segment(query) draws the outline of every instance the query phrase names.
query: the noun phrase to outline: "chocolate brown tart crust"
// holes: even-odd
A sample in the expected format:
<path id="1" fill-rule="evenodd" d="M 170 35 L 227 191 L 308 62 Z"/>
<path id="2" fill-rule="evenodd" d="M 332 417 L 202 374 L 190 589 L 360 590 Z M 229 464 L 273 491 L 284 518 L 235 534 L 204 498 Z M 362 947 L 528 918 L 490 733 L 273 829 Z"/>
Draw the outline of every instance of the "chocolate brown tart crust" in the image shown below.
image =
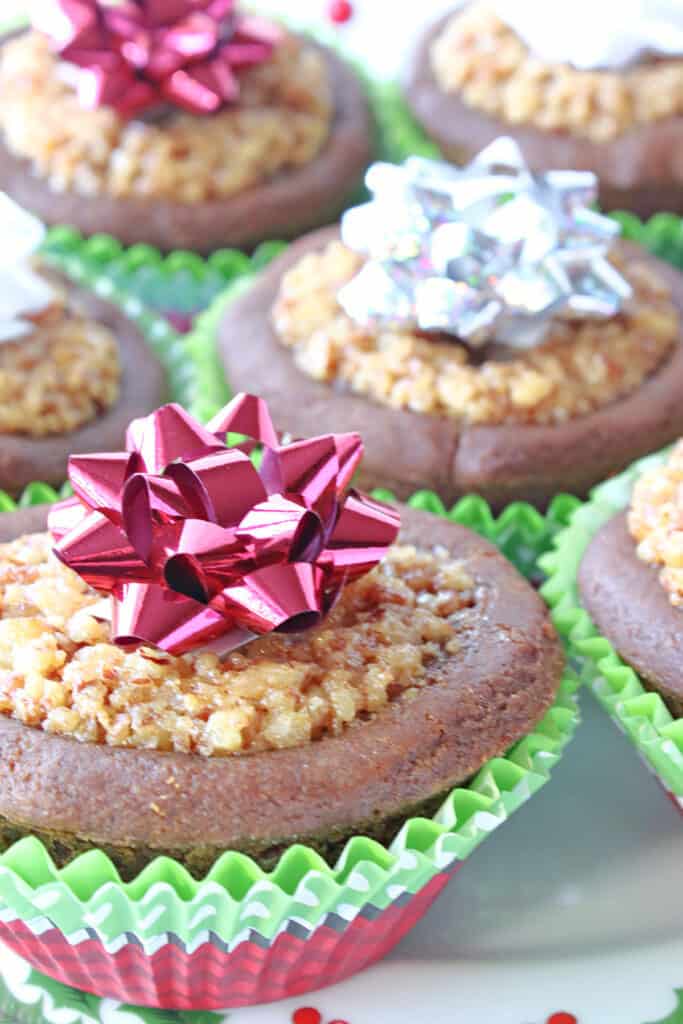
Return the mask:
<path id="1" fill-rule="evenodd" d="M 481 494 L 497 510 L 513 500 L 528 500 L 543 509 L 560 490 L 584 496 L 596 483 L 683 434 L 683 345 L 678 345 L 672 357 L 634 393 L 591 414 L 557 426 L 537 425 L 472 426 L 461 429 L 453 419 L 393 408 L 311 378 L 296 366 L 291 352 L 278 338 L 269 318 L 284 273 L 307 252 L 320 249 L 339 234 L 336 227 L 316 231 L 295 243 L 262 273 L 252 287 L 228 306 L 219 329 L 218 342 L 229 381 L 234 390 L 248 390 L 258 379 L 260 394 L 267 400 L 277 427 L 298 437 L 319 433 L 321 423 L 332 431 L 359 430 L 366 446 L 359 485 L 389 487 L 402 499 L 424 486 L 437 491 L 448 504 L 469 492 Z M 648 259 L 672 291 L 673 300 L 683 317 L 683 276 L 637 247 L 623 243 L 626 251 Z"/>
<path id="2" fill-rule="evenodd" d="M 598 143 L 560 131 L 543 131 L 531 125 L 516 125 L 491 116 L 464 103 L 457 94 L 444 91 L 435 78 L 430 61 L 430 47 L 452 15 L 452 11 L 427 30 L 418 43 L 409 62 L 405 79 L 405 96 L 414 116 L 447 157 L 457 163 L 468 162 L 481 150 L 501 135 L 512 136 L 520 146 L 530 167 L 536 171 L 559 169 L 589 170 L 595 172 L 600 180 L 600 203 L 607 210 L 628 209 L 645 218 L 661 211 L 683 212 L 683 179 L 681 173 L 680 149 L 683 144 L 683 117 L 671 117 L 638 127 L 610 142 Z"/>
<path id="3" fill-rule="evenodd" d="M 491 544 L 461 526 L 403 507 L 402 542 L 445 546 L 477 581 L 480 613 L 472 630 L 464 634 L 461 652 L 436 670 L 432 681 L 407 702 L 399 698 L 368 721 L 356 721 L 342 733 L 297 748 L 218 758 L 109 747 L 55 736 L 0 715 L 0 842 L 5 845 L 28 833 L 40 836 L 59 865 L 92 846 L 106 850 L 127 879 L 157 855 L 166 853 L 182 861 L 195 875 L 201 875 L 226 848 L 253 855 L 264 868 L 271 868 L 285 848 L 298 840 L 313 846 L 332 863 L 351 834 L 365 834 L 388 843 L 408 815 L 433 812 L 450 788 L 467 780 L 491 757 L 502 753 L 533 728 L 555 699 L 564 658 L 546 608 L 530 586 Z M 2 539 L 44 527 L 46 507 L 23 510 L 0 517 Z"/>
<path id="4" fill-rule="evenodd" d="M 34 173 L 30 161 L 14 156 L 0 140 L 0 188 L 48 224 L 69 224 L 87 235 L 103 232 L 114 236 L 126 246 L 145 242 L 164 250 L 187 249 L 206 254 L 224 246 L 251 247 L 268 238 L 292 238 L 313 227 L 334 221 L 356 188 L 371 157 L 373 130 L 367 100 L 360 82 L 349 66 L 327 48 L 311 43 L 324 55 L 331 79 L 335 110 L 328 141 L 320 154 L 308 164 L 227 199 L 184 203 L 162 200 L 86 196 L 73 192 L 57 192 Z"/>
<path id="5" fill-rule="evenodd" d="M 150 413 L 167 399 L 166 374 L 138 327 L 119 309 L 88 292 L 74 287 L 57 275 L 50 275 L 68 287 L 71 298 L 86 315 L 108 327 L 117 339 L 121 366 L 120 396 L 114 405 L 81 428 L 71 432 L 42 438 L 4 434 L 0 434 L 0 488 L 16 496 L 31 482 L 37 480 L 59 487 L 65 480 L 69 455 L 84 452 L 115 450 L 122 447 L 127 427 L 131 419 Z"/>
<path id="6" fill-rule="evenodd" d="M 683 716 L 683 664 L 681 657 L 683 630 L 683 610 L 672 605 L 665 589 L 659 581 L 659 570 L 640 559 L 636 552 L 636 543 L 628 530 L 627 513 L 623 512 L 610 519 L 595 536 L 586 551 L 579 570 L 578 581 L 582 601 L 600 632 L 607 638 L 623 659 L 637 671 L 646 687 L 659 692 L 673 714 L 678 717 Z"/>

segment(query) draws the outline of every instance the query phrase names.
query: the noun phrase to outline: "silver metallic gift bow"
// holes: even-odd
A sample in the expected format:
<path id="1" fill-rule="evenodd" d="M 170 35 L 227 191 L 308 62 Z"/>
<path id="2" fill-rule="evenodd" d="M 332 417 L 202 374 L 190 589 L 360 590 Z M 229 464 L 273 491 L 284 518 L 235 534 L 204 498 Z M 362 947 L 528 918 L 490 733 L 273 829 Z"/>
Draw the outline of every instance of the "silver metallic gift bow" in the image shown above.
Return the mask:
<path id="1" fill-rule="evenodd" d="M 373 201 L 350 210 L 342 217 L 342 241 L 369 258 L 360 271 L 338 294 L 339 303 L 353 320 L 364 326 L 391 326 L 449 333 L 474 348 L 494 340 L 521 349 L 541 344 L 554 319 L 607 319 L 617 314 L 631 294 L 631 287 L 606 258 L 610 247 L 619 233 L 619 224 L 589 208 L 597 196 L 597 178 L 590 172 L 567 171 L 531 174 L 515 141 L 503 136 L 482 151 L 466 168 L 412 156 L 401 166 L 379 163 L 371 166 L 365 179 Z"/>

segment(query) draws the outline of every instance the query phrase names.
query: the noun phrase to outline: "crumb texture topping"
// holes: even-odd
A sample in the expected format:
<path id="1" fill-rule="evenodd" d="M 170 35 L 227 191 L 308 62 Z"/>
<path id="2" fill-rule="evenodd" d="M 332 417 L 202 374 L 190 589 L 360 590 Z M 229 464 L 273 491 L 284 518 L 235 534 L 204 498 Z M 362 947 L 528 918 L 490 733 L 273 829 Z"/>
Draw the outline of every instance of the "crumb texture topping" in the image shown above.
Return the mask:
<path id="1" fill-rule="evenodd" d="M 477 610 L 476 585 L 461 563 L 440 547 L 429 550 L 395 544 L 381 565 L 345 589 L 336 607 L 320 627 L 296 635 L 274 634 L 251 642 L 220 661 L 215 654 L 197 653 L 174 657 L 150 648 L 125 650 L 108 642 L 109 626 L 92 614 L 102 610 L 101 598 L 51 553 L 49 534 L 34 534 L 0 546 L 0 712 L 46 731 L 94 743 L 221 756 L 297 746 L 339 733 L 356 720 L 365 720 L 399 697 L 405 701 L 438 678 L 447 660 L 458 656 Z"/>
<path id="2" fill-rule="evenodd" d="M 121 367 L 118 344 L 112 332 L 105 326 L 94 321 L 69 304 L 65 297 L 56 300 L 50 307 L 33 317 L 35 330 L 17 340 L 0 344 L 0 433 L 38 438 L 69 433 L 92 421 L 116 403 L 120 392 Z"/>
<path id="3" fill-rule="evenodd" d="M 485 2 L 474 0 L 450 19 L 432 45 L 430 56 L 434 75 L 443 92 L 458 93 L 467 105 L 512 124 L 530 124 L 547 132 L 562 131 L 599 143 L 610 142 L 637 126 L 680 115 L 683 111 L 683 61 L 676 59 L 660 59 L 622 70 L 579 70 L 568 64 L 551 64 L 537 57 L 511 28 L 507 26 Z"/>
<path id="4" fill-rule="evenodd" d="M 683 441 L 679 441 L 664 464 L 655 467 L 645 472 L 635 484 L 628 516 L 628 524 L 630 532 L 637 544 L 637 554 L 640 559 L 660 569 L 659 578 L 669 597 L 671 604 L 677 607 L 683 607 Z"/>
<path id="5" fill-rule="evenodd" d="M 385 327 L 377 329 L 361 327 L 349 318 L 337 301 L 337 291 L 359 271 L 363 258 L 336 240 L 322 250 L 308 253 L 285 274 L 273 312 L 273 326 L 282 343 L 289 347 L 300 370 L 315 380 L 332 383 L 391 407 L 452 418 L 465 424 L 556 424 L 583 416 L 635 391 L 668 358 L 679 337 L 679 315 L 664 284 L 648 264 L 614 257 L 614 262 L 633 286 L 634 296 L 627 309 L 609 321 L 557 322 L 544 344 L 524 352 L 497 354 L 494 349 L 484 362 L 474 363 L 469 348 L 452 339 Z"/>
<path id="6" fill-rule="evenodd" d="M 64 67 L 51 52 L 46 38 L 32 31 L 4 46 L 0 58 L 0 126 L 6 145 L 16 157 L 30 159 L 34 172 L 58 192 L 73 191 L 83 195 L 174 200 L 185 203 L 231 197 L 282 172 L 307 164 L 320 153 L 328 137 L 333 114 L 331 92 L 324 60 L 315 49 L 290 35 L 275 50 L 273 59 L 240 75 L 240 103 L 213 116 L 202 117 L 175 110 L 157 120 L 124 120 L 111 108 L 83 109 Z"/>

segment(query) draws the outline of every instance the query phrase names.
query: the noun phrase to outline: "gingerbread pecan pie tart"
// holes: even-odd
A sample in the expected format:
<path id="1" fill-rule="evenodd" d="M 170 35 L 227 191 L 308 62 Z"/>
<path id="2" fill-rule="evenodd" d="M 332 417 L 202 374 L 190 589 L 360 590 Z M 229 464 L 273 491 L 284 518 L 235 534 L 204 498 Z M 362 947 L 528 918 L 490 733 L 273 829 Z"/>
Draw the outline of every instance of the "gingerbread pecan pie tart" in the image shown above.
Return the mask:
<path id="1" fill-rule="evenodd" d="M 664 461 L 644 471 L 635 484 L 628 508 L 609 519 L 596 534 L 584 554 L 578 579 L 582 601 L 598 628 L 625 661 L 637 671 L 645 686 L 660 693 L 675 718 L 683 716 L 683 669 L 680 656 L 683 633 L 683 533 L 681 526 L 683 511 L 683 443 L 679 441 Z"/>
<path id="2" fill-rule="evenodd" d="M 374 164 L 367 177 L 373 201 L 345 213 L 341 226 L 321 230 L 297 241 L 224 309 L 217 338 L 230 384 L 237 389 L 259 378 L 279 428 L 299 437 L 323 419 L 336 429 L 362 429 L 366 444 L 362 484 L 387 487 L 403 498 L 422 486 L 433 489 L 448 503 L 471 491 L 483 495 L 496 509 L 519 498 L 543 507 L 561 490 L 583 496 L 593 485 L 683 432 L 683 351 L 680 346 L 683 281 L 679 272 L 619 237 L 617 223 L 588 208 L 598 185 L 590 173 L 566 171 L 533 176 L 512 139 L 499 139 L 465 169 L 413 157 L 401 166 Z"/>
<path id="3" fill-rule="evenodd" d="M 30 481 L 41 480 L 58 487 L 64 482 L 69 454 L 121 444 L 130 418 L 150 412 L 166 397 L 166 375 L 136 324 L 118 308 L 41 267 L 38 249 L 44 234 L 43 225 L 0 192 L 0 220 L 5 256 L 0 261 L 0 489 L 18 495 Z"/>
<path id="4" fill-rule="evenodd" d="M 677 0 L 621 6 L 616 17 L 613 6 L 582 0 L 572 4 L 539 4 L 533 0 L 472 0 L 459 4 L 424 33 L 411 56 L 404 92 L 415 117 L 448 158 L 463 163 L 501 134 L 513 135 L 534 172 L 566 167 L 594 171 L 600 180 L 600 200 L 605 209 L 627 209 L 646 217 L 663 210 L 683 210 L 683 170 L 679 156 L 683 130 L 683 11 Z"/>
<path id="5" fill-rule="evenodd" d="M 185 0 L 164 6 L 151 0 L 115 5 L 98 0 L 49 0 L 37 10 L 31 30 L 5 40 L 0 51 L 0 186 L 48 223 L 69 223 L 86 234 L 107 232 L 127 244 L 146 242 L 166 250 L 180 248 L 206 252 L 225 246 L 251 246 L 267 238 L 289 237 L 335 218 L 359 182 L 370 155 L 371 129 L 366 97 L 354 72 L 330 50 L 262 19 L 237 11 L 234 0 Z"/>
<path id="6" fill-rule="evenodd" d="M 333 863 L 349 836 L 361 834 L 389 842 L 409 815 L 433 813 L 447 792 L 531 730 L 555 700 L 564 658 L 544 604 L 531 587 L 492 545 L 460 525 L 409 508 L 387 506 L 347 487 L 363 452 L 358 434 L 330 435 L 282 445 L 262 401 L 241 394 L 204 429 L 177 406 L 167 406 L 131 427 L 127 452 L 72 458 L 69 475 L 76 495 L 51 509 L 24 509 L 2 517 L 0 555 L 0 835 L 5 845 L 28 833 L 40 838 L 59 865 L 86 849 L 103 849 L 127 878 L 160 854 L 170 854 L 199 876 L 227 849 L 245 852 L 269 869 L 292 843 L 305 842 Z M 262 442 L 259 471 L 244 449 L 225 446 L 227 430 Z"/>

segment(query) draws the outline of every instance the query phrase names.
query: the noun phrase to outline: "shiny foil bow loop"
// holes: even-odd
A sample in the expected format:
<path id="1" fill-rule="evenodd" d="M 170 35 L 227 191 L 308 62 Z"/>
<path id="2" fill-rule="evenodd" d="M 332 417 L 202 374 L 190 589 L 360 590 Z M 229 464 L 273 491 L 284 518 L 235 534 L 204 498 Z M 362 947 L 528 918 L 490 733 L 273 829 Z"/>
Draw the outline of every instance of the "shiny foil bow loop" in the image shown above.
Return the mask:
<path id="1" fill-rule="evenodd" d="M 331 610 L 344 585 L 374 568 L 398 534 L 399 516 L 395 510 L 348 487 L 362 456 L 363 446 L 358 434 L 326 435 L 281 446 L 264 402 L 253 395 L 237 395 L 205 428 L 174 403 L 130 424 L 125 452 L 71 456 L 68 474 L 75 496 L 52 507 L 48 523 L 58 557 L 96 590 L 112 596 L 112 638 L 120 644 L 145 643 L 177 655 L 206 646 L 222 655 L 259 635 L 275 630 L 296 631 L 315 625 Z M 245 435 L 252 442 L 232 447 L 224 442 L 227 431 Z M 256 442 L 264 446 L 258 471 L 246 451 Z"/>
<path id="2" fill-rule="evenodd" d="M 234 0 L 122 0 L 114 4 L 99 0 L 40 0 L 33 15 L 33 26 L 47 34 L 68 68 L 75 69 L 74 82 L 82 105 L 89 109 L 107 105 L 125 117 L 133 117 L 152 108 L 169 104 L 196 114 L 212 114 L 239 99 L 239 71 L 268 61 L 281 35 L 278 27 L 256 16 L 237 14 Z"/>
<path id="3" fill-rule="evenodd" d="M 619 224 L 589 208 L 597 197 L 597 179 L 593 173 L 573 171 L 530 172 L 515 141 L 503 136 L 486 148 L 465 168 L 412 156 L 401 166 L 379 163 L 370 167 L 365 180 L 373 200 L 344 214 L 341 229 L 343 243 L 368 257 L 358 274 L 338 292 L 339 302 L 349 316 L 364 327 L 391 326 L 448 333 L 475 349 L 493 341 L 523 349 L 542 343 L 554 319 L 607 319 L 619 313 L 632 288 L 606 257 L 619 232 Z"/>
<path id="4" fill-rule="evenodd" d="M 18 205 L 4 193 L 0 192 L 0 233 L 3 243 L 0 253 L 0 344 L 14 341 L 31 333 L 35 329 L 30 317 L 47 308 L 55 300 L 54 291 L 46 279 L 34 270 L 33 263 L 36 253 L 45 238 L 45 228 L 41 222 Z"/>

